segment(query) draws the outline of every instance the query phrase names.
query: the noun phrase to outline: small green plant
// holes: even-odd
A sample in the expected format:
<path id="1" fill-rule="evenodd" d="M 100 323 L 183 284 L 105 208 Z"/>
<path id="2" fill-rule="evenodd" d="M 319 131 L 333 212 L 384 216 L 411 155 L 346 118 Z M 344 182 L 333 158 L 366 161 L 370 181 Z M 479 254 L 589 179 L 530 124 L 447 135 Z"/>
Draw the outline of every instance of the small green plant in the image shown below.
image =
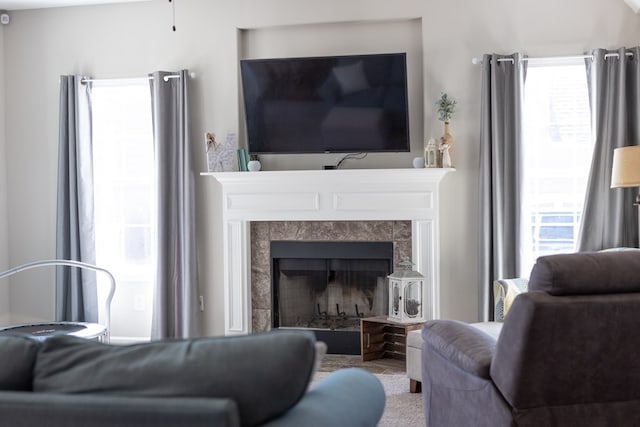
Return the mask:
<path id="1" fill-rule="evenodd" d="M 436 102 L 438 109 L 439 116 L 439 120 L 446 123 L 450 122 L 451 119 L 455 111 L 456 101 L 448 96 L 447 93 L 442 93 L 441 97 Z"/>

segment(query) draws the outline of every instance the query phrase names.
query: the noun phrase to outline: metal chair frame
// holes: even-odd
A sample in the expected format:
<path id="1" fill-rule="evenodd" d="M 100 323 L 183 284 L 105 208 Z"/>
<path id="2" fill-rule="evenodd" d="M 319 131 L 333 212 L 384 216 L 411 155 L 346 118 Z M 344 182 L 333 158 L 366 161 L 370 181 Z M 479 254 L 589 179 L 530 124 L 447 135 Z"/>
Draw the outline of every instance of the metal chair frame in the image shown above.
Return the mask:
<path id="1" fill-rule="evenodd" d="M 110 289 L 105 304 L 105 322 L 106 334 L 104 342 L 109 343 L 111 330 L 110 325 L 110 310 L 112 301 L 115 291 L 116 284 L 114 276 L 106 269 L 88 263 L 71 260 L 59 260 L 54 259 L 50 260 L 46 260 L 36 261 L 20 265 L 0 273 L 0 279 L 11 276 L 17 273 L 37 267 L 50 266 L 66 266 L 80 268 L 102 273 L 108 276 L 110 283 Z M 64 323 L 69 323 L 67 322 L 50 322 L 47 324 Z M 74 323 L 78 323 L 82 324 L 82 322 L 71 322 Z"/>

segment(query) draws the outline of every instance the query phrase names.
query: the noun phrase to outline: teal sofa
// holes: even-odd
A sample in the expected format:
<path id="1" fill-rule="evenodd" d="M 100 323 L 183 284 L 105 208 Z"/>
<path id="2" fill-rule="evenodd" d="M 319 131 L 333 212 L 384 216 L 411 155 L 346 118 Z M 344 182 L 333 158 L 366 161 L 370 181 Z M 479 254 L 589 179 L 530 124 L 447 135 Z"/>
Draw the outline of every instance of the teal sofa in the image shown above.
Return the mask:
<path id="1" fill-rule="evenodd" d="M 381 418 L 385 403 L 384 391 L 380 382 L 374 375 L 359 369 L 344 369 L 336 371 L 310 386 L 316 355 L 315 339 L 310 334 L 292 331 L 284 331 L 233 337 L 223 337 L 162 341 L 124 346 L 111 345 L 69 336 L 56 336 L 41 342 L 18 336 L 0 336 L 0 424 L 14 427 L 39 426 L 57 427 L 146 426 L 232 427 L 277 426 L 315 427 L 336 425 L 374 427 Z"/>

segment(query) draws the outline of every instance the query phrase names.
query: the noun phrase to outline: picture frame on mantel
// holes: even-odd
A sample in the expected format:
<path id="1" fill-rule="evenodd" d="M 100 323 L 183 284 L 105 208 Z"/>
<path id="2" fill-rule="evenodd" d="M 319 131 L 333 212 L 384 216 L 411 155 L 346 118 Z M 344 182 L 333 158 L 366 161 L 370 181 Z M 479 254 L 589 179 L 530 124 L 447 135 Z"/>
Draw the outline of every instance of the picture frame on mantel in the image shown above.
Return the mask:
<path id="1" fill-rule="evenodd" d="M 208 172 L 229 172 L 234 170 L 234 164 L 236 164 L 236 159 L 237 139 L 235 133 L 228 133 L 225 138 L 225 142 L 221 143 L 217 142 L 213 133 L 207 132 L 205 135 L 205 140 Z"/>

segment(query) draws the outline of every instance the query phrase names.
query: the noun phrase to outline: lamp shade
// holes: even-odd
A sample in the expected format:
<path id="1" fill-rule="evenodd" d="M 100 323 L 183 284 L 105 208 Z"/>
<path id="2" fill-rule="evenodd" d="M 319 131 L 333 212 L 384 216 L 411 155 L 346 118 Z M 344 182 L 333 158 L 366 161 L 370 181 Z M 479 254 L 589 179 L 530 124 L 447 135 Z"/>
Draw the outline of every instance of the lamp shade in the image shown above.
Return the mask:
<path id="1" fill-rule="evenodd" d="M 624 147 L 614 149 L 611 184 L 611 188 L 624 187 L 631 187 L 640 186 L 640 146 L 628 146 Z"/>

